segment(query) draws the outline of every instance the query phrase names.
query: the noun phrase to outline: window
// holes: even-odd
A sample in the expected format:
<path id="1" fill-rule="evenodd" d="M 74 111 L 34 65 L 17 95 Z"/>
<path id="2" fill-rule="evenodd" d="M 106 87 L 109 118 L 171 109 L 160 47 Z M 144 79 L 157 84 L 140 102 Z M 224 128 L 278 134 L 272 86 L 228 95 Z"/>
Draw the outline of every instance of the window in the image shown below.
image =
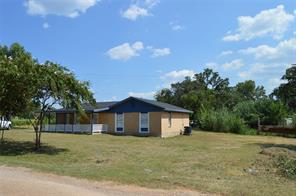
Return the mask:
<path id="1" fill-rule="evenodd" d="M 173 113 L 169 112 L 168 121 L 168 127 L 171 127 L 172 125 L 172 114 Z"/>
<path id="2" fill-rule="evenodd" d="M 149 131 L 149 113 L 140 113 L 140 132 L 143 133 L 148 133 Z"/>
<path id="3" fill-rule="evenodd" d="M 116 125 L 116 130 L 114 131 L 119 132 L 124 132 L 124 114 L 122 113 L 116 113 L 116 123 L 115 121 Z"/>

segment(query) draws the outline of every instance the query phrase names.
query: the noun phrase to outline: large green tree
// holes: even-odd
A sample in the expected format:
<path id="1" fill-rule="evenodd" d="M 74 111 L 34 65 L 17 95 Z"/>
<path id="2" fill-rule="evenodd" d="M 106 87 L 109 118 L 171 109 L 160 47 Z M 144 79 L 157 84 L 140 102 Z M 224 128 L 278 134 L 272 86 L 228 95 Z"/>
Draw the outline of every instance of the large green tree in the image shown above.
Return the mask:
<path id="1" fill-rule="evenodd" d="M 0 118 L 5 117 L 9 119 L 12 115 L 20 115 L 27 111 L 30 105 L 31 100 L 34 93 L 32 87 L 36 82 L 36 73 L 34 72 L 34 68 L 36 65 L 36 61 L 32 58 L 31 54 L 26 51 L 23 47 L 16 43 L 9 47 L 5 46 L 0 46 L 0 77 L 1 75 L 0 84 Z M 4 131 L 2 130 L 2 140 Z"/>
<path id="2" fill-rule="evenodd" d="M 58 64 L 47 61 L 43 64 L 40 64 L 35 60 L 32 57 L 23 47 L 18 44 L 13 44 L 10 48 L 3 46 L 0 47 L 0 73 L 1 77 L 0 84 L 0 115 L 4 115 L 8 116 L 15 115 L 19 115 L 25 113 L 30 113 L 33 118 L 32 122 L 35 132 L 36 149 L 40 148 L 41 142 L 42 125 L 46 114 L 55 106 L 59 106 L 76 109 L 83 114 L 82 103 L 94 103 L 93 93 L 89 89 L 89 82 L 84 82 L 77 80 L 75 75 L 66 68 Z"/>
<path id="3" fill-rule="evenodd" d="M 222 108 L 228 106 L 229 102 L 230 91 L 229 84 L 229 79 L 227 78 L 224 79 L 220 77 L 218 73 L 210 69 L 205 69 L 203 72 L 195 74 L 193 78 L 186 77 L 183 81 L 171 84 L 171 89 L 163 89 L 158 92 L 155 96 L 156 100 L 165 102 L 173 104 L 190 109 L 195 112 L 191 117 L 195 119 L 201 107 L 211 109 L 215 109 Z"/>
<path id="4" fill-rule="evenodd" d="M 291 66 L 291 67 L 287 69 L 285 74 L 280 78 L 286 82 L 282 84 L 277 88 L 273 91 L 273 93 L 271 94 L 275 96 L 285 104 L 289 111 L 294 112 L 296 112 L 296 64 L 295 64 Z"/>
<path id="5" fill-rule="evenodd" d="M 82 82 L 76 79 L 75 75 L 70 71 L 66 68 L 58 64 L 47 61 L 43 64 L 37 66 L 38 80 L 34 86 L 35 90 L 35 94 L 32 98 L 33 103 L 39 106 L 40 110 L 33 113 L 34 115 L 33 128 L 34 126 L 35 134 L 36 148 L 38 149 L 41 144 L 41 139 L 42 127 L 44 119 L 47 113 L 50 112 L 53 107 L 57 105 L 67 108 L 77 109 L 79 112 L 83 113 L 82 103 L 89 103 L 94 104 L 95 100 L 93 97 L 93 93 L 89 89 L 89 82 Z"/>

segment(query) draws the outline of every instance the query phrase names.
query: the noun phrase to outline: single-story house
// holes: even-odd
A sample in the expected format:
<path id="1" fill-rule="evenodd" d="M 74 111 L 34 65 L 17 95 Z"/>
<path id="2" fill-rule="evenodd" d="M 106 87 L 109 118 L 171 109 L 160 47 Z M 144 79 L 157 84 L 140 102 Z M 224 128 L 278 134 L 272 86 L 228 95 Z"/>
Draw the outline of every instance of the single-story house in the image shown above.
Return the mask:
<path id="1" fill-rule="evenodd" d="M 55 122 L 52 123 L 49 117 L 48 124 L 44 125 L 44 131 L 63 132 L 86 132 L 91 133 L 103 132 L 112 134 L 127 135 L 154 136 L 166 137 L 178 135 L 184 131 L 184 127 L 189 125 L 189 115 L 192 111 L 166 103 L 134 97 L 130 97 L 118 102 L 100 102 L 96 103 L 96 106 L 85 104 L 84 107 L 86 115 L 79 117 L 77 111 L 69 109 L 59 109 L 52 111 L 55 115 Z"/>

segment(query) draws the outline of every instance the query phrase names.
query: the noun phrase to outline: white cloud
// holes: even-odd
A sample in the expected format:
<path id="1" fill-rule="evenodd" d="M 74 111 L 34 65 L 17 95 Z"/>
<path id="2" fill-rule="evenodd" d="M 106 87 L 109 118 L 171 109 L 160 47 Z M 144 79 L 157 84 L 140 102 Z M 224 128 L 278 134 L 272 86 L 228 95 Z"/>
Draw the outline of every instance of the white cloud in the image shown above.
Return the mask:
<path id="1" fill-rule="evenodd" d="M 98 2 L 101 0 L 29 0 L 27 1 L 26 1 L 24 5 L 25 5 L 27 9 L 27 13 L 31 15 L 39 15 L 43 16 L 50 15 L 54 15 L 63 16 L 67 17 L 74 18 L 87 11 L 87 9 L 93 6 Z"/>
<path id="2" fill-rule="evenodd" d="M 238 73 L 241 78 L 246 79 L 250 79 L 252 77 L 257 76 L 261 73 L 265 71 L 264 70 L 269 66 L 265 64 L 256 63 L 252 65 L 251 64 L 251 68 L 249 70 L 240 72 Z"/>
<path id="3" fill-rule="evenodd" d="M 150 92 L 130 92 L 129 91 L 128 96 L 138 97 L 141 98 L 145 98 L 152 99 L 154 96 L 156 92 L 154 91 Z"/>
<path id="4" fill-rule="evenodd" d="M 236 59 L 232 61 L 231 62 L 222 64 L 222 67 L 225 69 L 238 69 L 244 66 L 243 60 L 241 59 Z"/>
<path id="5" fill-rule="evenodd" d="M 208 68 L 213 69 L 217 69 L 219 65 L 217 63 L 213 62 L 209 62 L 205 64 L 205 67 Z"/>
<path id="6" fill-rule="evenodd" d="M 139 7 L 140 6 L 135 5 L 131 5 L 127 10 L 122 13 L 122 17 L 123 17 L 130 20 L 135 21 L 139 17 L 149 16 L 150 15 L 147 9 Z"/>
<path id="7" fill-rule="evenodd" d="M 42 27 L 45 29 L 49 28 L 51 26 L 46 22 L 44 23 L 43 23 Z"/>
<path id="8" fill-rule="evenodd" d="M 279 42 L 277 46 L 273 47 L 266 45 L 260 45 L 256 47 L 250 47 L 246 49 L 240 50 L 239 52 L 243 54 L 253 55 L 256 60 L 269 61 L 276 61 L 282 63 L 291 63 L 296 62 L 296 39 L 292 37 L 292 39 Z"/>
<path id="9" fill-rule="evenodd" d="M 162 86 L 167 88 L 168 87 L 173 83 L 179 82 L 184 80 L 186 76 L 192 78 L 195 74 L 196 72 L 192 70 L 183 69 L 178 71 L 177 70 L 169 72 L 161 76 L 161 78 L 164 82 L 164 84 Z"/>
<path id="10" fill-rule="evenodd" d="M 195 73 L 193 70 L 189 70 L 183 69 L 185 70 L 173 71 L 169 72 L 162 76 L 161 78 L 163 79 L 167 79 L 172 80 L 170 79 L 176 80 L 183 79 L 188 76 L 189 77 L 193 77 Z"/>
<path id="11" fill-rule="evenodd" d="M 145 0 L 144 4 L 150 9 L 157 5 L 159 2 L 160 4 L 160 0 Z"/>
<path id="12" fill-rule="evenodd" d="M 118 60 L 122 60 L 125 61 L 133 57 L 138 56 L 139 56 L 139 54 L 138 52 L 142 50 L 144 48 L 144 44 L 142 42 L 138 41 L 133 44 L 125 43 L 110 49 L 107 51 L 107 55 L 112 59 Z"/>
<path id="13" fill-rule="evenodd" d="M 152 57 L 157 57 L 166 56 L 171 54 L 170 48 L 161 48 L 157 49 L 159 48 L 154 48 L 150 46 L 146 48 L 152 52 L 152 56 L 151 54 Z"/>
<path id="14" fill-rule="evenodd" d="M 277 87 L 281 84 L 285 82 L 284 81 L 278 78 L 271 78 L 270 80 L 269 78 L 268 84 L 269 82 L 269 86 L 273 89 Z"/>
<path id="15" fill-rule="evenodd" d="M 219 57 L 226 56 L 233 54 L 233 51 L 229 50 L 225 51 L 222 51 L 219 56 Z"/>
<path id="16" fill-rule="evenodd" d="M 173 31 L 179 31 L 184 29 L 184 26 L 180 25 L 177 21 L 173 21 L 169 23 L 170 26 Z"/>
<path id="17" fill-rule="evenodd" d="M 254 38 L 269 35 L 276 39 L 281 39 L 295 18 L 295 16 L 286 12 L 283 5 L 276 6 L 276 8 L 262 11 L 254 17 L 248 16 L 242 16 L 238 17 L 238 27 L 235 34 L 230 34 L 226 35 L 223 39 L 225 41 L 229 41 L 250 40 Z"/>
<path id="18" fill-rule="evenodd" d="M 128 9 L 127 9 L 121 13 L 122 17 L 132 21 L 136 21 L 139 17 L 144 17 L 153 15 L 150 12 L 153 7 L 157 5 L 160 1 L 161 0 L 137 0 L 139 1 L 134 1 L 134 3 L 129 6 Z"/>

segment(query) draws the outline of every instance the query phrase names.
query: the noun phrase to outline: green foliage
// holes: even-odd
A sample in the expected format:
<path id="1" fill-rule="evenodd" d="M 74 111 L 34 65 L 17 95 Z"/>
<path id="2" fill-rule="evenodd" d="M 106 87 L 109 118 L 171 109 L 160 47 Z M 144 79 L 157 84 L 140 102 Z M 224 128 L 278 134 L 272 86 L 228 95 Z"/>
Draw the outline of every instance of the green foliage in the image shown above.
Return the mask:
<path id="1" fill-rule="evenodd" d="M 31 124 L 30 120 L 28 119 L 21 118 L 15 117 L 17 118 L 14 118 L 10 121 L 12 121 L 12 126 L 30 126 Z"/>
<path id="2" fill-rule="evenodd" d="M 267 98 L 266 98 L 258 100 L 255 104 L 255 107 L 258 114 L 260 118 L 261 122 L 261 124 L 270 125 L 277 125 L 287 114 L 286 108 L 285 108 L 284 104 L 280 101 L 275 101 L 271 99 Z"/>
<path id="3" fill-rule="evenodd" d="M 255 103 L 252 101 L 244 101 L 246 102 L 241 102 L 236 105 L 233 110 L 235 114 L 242 118 L 246 123 L 249 126 L 253 128 L 256 128 L 258 123 L 258 118 L 259 116 L 255 107 Z"/>
<path id="4" fill-rule="evenodd" d="M 199 114 L 199 124 L 201 129 L 210 131 L 227 132 L 243 134 L 253 134 L 254 132 L 248 129 L 243 120 L 239 116 L 232 112 L 230 112 L 225 109 L 223 109 L 218 111 L 208 110 L 202 109 L 200 113 Z"/>
<path id="5" fill-rule="evenodd" d="M 95 104 L 95 99 L 93 98 L 93 94 L 89 89 L 90 85 L 89 82 L 84 82 L 77 80 L 75 75 L 66 68 L 58 64 L 47 61 L 43 64 L 39 64 L 36 60 L 33 59 L 30 53 L 26 52 L 24 48 L 18 44 L 14 44 L 9 48 L 5 46 L 0 46 L 0 73 L 1 77 L 0 84 L 0 116 L 22 115 L 27 112 L 32 114 L 31 115 L 34 119 L 32 124 L 36 134 L 36 148 L 40 148 L 41 129 L 44 117 L 55 105 L 59 105 L 68 108 L 78 109 L 79 112 L 83 112 L 82 107 L 82 103 L 88 103 Z M 39 112 L 35 112 L 37 107 Z"/>
<path id="6" fill-rule="evenodd" d="M 257 120 L 259 115 L 256 109 L 254 102 L 260 99 L 266 98 L 265 91 L 263 86 L 256 86 L 255 82 L 251 80 L 239 83 L 236 86 L 230 87 L 228 78 L 220 78 L 219 73 L 209 69 L 205 69 L 203 72 L 195 74 L 193 78 L 187 77 L 181 82 L 171 84 L 171 88 L 161 89 L 155 96 L 156 100 L 173 104 L 193 111 L 194 112 L 190 117 L 198 122 L 203 122 L 203 126 L 207 127 L 208 130 L 224 130 L 235 132 L 235 130 L 228 127 L 239 127 L 238 130 L 240 130 L 240 124 L 244 124 L 244 122 L 251 127 L 255 128 L 257 125 Z M 223 115 L 227 115 L 229 117 L 226 122 Z M 230 111 L 234 110 L 234 113 L 226 112 L 225 111 Z M 210 122 L 214 123 L 212 126 Z M 225 122 L 228 125 L 224 125 Z"/>
<path id="7" fill-rule="evenodd" d="M 286 177 L 296 180 L 296 158 L 284 155 L 280 155 L 276 160 L 276 165 L 280 172 L 280 173 Z"/>
<path id="8" fill-rule="evenodd" d="M 252 100 L 254 101 L 260 98 L 266 97 L 265 96 L 265 91 L 263 86 L 256 86 L 255 82 L 251 80 L 246 80 L 248 81 L 238 83 L 235 87 L 236 91 L 236 92 L 240 98 L 241 101 L 245 101 Z"/>
<path id="9" fill-rule="evenodd" d="M 24 113 L 27 110 L 33 94 L 33 87 L 36 82 L 34 75 L 35 74 L 34 69 L 36 62 L 33 58 L 30 53 L 26 52 L 24 48 L 16 43 L 9 47 L 5 46 L 0 46 L 0 74 L 1 78 L 0 83 L 0 116 L 2 115 L 6 116 L 17 115 Z"/>
<path id="10" fill-rule="evenodd" d="M 274 89 L 273 93 L 271 94 L 275 96 L 280 100 L 287 106 L 288 110 L 292 112 L 296 112 L 296 66 L 294 63 L 294 65 L 286 70 L 286 72 L 284 76 L 283 74 L 282 80 L 288 81 L 279 86 L 278 88 Z"/>

